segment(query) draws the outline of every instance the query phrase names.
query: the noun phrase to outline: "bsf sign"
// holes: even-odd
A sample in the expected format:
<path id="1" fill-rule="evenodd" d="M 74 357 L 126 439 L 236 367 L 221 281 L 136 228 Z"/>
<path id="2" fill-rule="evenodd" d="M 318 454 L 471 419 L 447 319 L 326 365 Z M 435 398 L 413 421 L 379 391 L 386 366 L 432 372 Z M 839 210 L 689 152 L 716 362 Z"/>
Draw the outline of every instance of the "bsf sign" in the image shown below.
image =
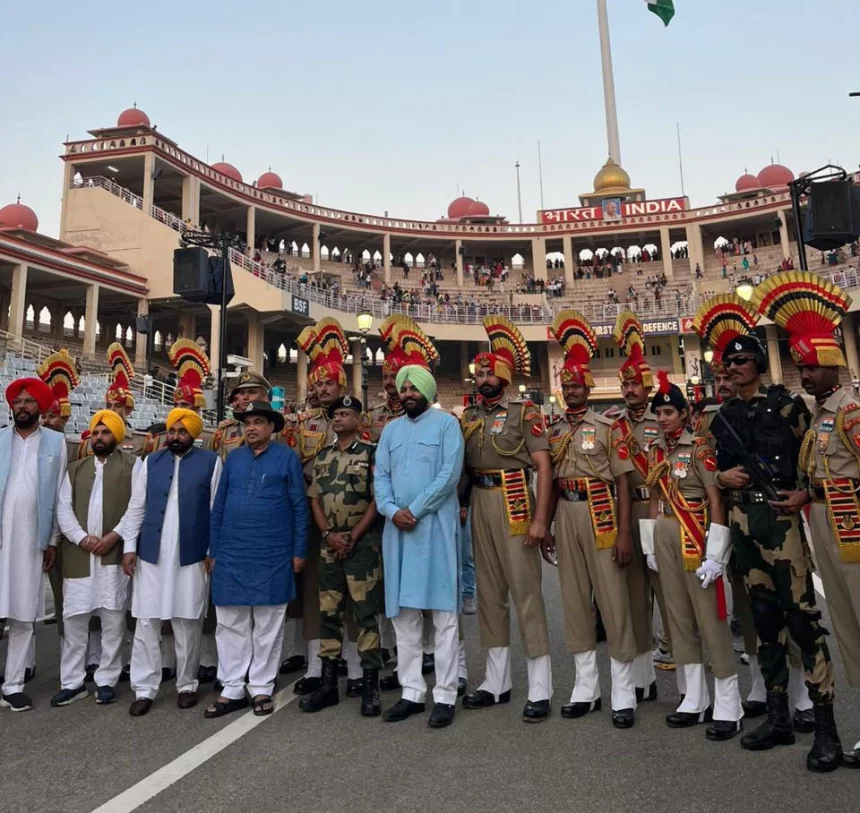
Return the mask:
<path id="1" fill-rule="evenodd" d="M 291 310 L 295 314 L 307 317 L 310 317 L 310 311 L 309 300 L 300 297 L 296 295 L 292 295 Z"/>

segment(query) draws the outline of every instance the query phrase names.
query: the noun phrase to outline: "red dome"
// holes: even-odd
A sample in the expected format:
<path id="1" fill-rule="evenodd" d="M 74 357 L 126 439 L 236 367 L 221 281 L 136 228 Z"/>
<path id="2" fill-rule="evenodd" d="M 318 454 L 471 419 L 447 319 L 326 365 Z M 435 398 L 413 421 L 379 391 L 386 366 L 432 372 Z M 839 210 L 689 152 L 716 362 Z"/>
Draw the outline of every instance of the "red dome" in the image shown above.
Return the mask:
<path id="1" fill-rule="evenodd" d="M 230 164 L 222 161 L 212 165 L 212 169 L 230 178 L 235 181 L 240 182 L 243 180 L 241 174 L 237 168 Z"/>
<path id="2" fill-rule="evenodd" d="M 479 201 L 474 201 L 469 207 L 467 211 L 467 217 L 485 217 L 490 215 L 489 207 L 483 202 Z"/>
<path id="3" fill-rule="evenodd" d="M 763 169 L 758 175 L 758 180 L 762 187 L 773 189 L 786 186 L 789 182 L 794 180 L 794 176 L 793 172 L 784 166 L 777 164 L 771 164 Z"/>
<path id="4" fill-rule="evenodd" d="M 458 220 L 466 216 L 471 206 L 476 202 L 471 198 L 464 196 L 462 196 L 452 201 L 448 208 L 447 214 L 449 219 L 454 220 Z"/>
<path id="5" fill-rule="evenodd" d="M 737 193 L 753 190 L 761 189 L 761 184 L 756 176 L 745 172 L 736 182 L 736 191 Z"/>
<path id="6" fill-rule="evenodd" d="M 123 111 L 119 116 L 117 122 L 117 127 L 133 127 L 138 126 L 149 127 L 151 126 L 149 117 L 145 112 L 135 107 Z"/>
<path id="7" fill-rule="evenodd" d="M 270 170 L 262 174 L 258 180 L 257 187 L 262 189 L 266 188 L 283 189 L 283 182 L 280 176 Z"/>
<path id="8" fill-rule="evenodd" d="M 33 210 L 28 206 L 18 203 L 12 203 L 0 209 L 0 227 L 17 228 L 21 228 L 36 232 L 39 224 L 38 218 Z"/>

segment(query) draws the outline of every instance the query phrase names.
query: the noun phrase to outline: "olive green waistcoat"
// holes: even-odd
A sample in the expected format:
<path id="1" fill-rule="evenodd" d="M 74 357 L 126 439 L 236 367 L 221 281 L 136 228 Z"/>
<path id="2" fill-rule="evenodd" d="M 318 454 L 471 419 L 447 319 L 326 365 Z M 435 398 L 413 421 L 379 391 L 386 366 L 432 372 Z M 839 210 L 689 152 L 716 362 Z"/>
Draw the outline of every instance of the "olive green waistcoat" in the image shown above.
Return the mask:
<path id="1" fill-rule="evenodd" d="M 137 457 L 117 449 L 108 458 L 104 467 L 102 487 L 103 518 L 102 525 L 102 536 L 112 531 L 127 511 L 132 489 L 132 471 Z M 72 492 L 72 509 L 82 529 L 87 530 L 89 506 L 93 485 L 95 481 L 95 457 L 91 456 L 70 464 L 68 471 Z M 90 577 L 90 553 L 62 537 L 60 556 L 62 577 L 71 579 Z M 120 541 L 115 547 L 101 558 L 104 565 L 121 565 L 124 545 Z"/>

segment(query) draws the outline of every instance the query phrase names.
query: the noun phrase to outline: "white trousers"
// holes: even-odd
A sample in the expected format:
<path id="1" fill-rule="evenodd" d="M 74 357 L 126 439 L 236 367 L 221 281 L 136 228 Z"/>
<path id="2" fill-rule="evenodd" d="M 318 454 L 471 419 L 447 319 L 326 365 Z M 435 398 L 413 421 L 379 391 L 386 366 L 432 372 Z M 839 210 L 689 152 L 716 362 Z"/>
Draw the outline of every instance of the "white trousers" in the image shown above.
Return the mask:
<path id="1" fill-rule="evenodd" d="M 491 693 L 498 702 L 499 696 L 512 688 L 510 647 L 490 647 L 487 652 L 484 681 L 478 688 Z M 551 699 L 553 693 L 550 655 L 527 659 L 528 700 L 534 702 Z"/>
<path id="2" fill-rule="evenodd" d="M 320 639 L 313 639 L 307 642 L 307 667 L 305 677 L 316 678 L 320 678 L 322 673 L 322 662 L 319 656 L 320 646 Z"/>
<path id="3" fill-rule="evenodd" d="M 465 641 L 461 639 L 458 642 L 458 680 L 467 680 L 468 678 Z"/>
<path id="4" fill-rule="evenodd" d="M 61 688 L 72 690 L 77 689 L 84 684 L 86 675 L 86 660 L 91 613 L 82 613 L 64 619 L 64 635 L 62 641 L 60 672 Z M 122 667 L 122 648 L 125 629 L 125 612 L 121 610 L 108 610 L 103 608 L 96 611 L 101 620 L 101 652 L 94 680 L 97 687 L 105 686 L 116 687 Z"/>
<path id="5" fill-rule="evenodd" d="M 138 618 L 136 624 L 131 660 L 130 681 L 137 698 L 155 699 L 162 679 L 163 654 L 160 640 L 162 621 L 158 619 L 146 619 Z M 196 677 L 200 659 L 201 629 L 198 619 L 173 618 L 171 622 L 174 637 L 165 639 L 175 645 L 176 685 L 177 692 L 197 692 L 198 684 Z"/>
<path id="6" fill-rule="evenodd" d="M 591 703 L 600 698 L 601 694 L 596 650 L 574 653 L 574 659 L 576 670 L 575 684 L 570 699 L 570 703 Z M 610 657 L 611 691 L 611 710 L 636 709 L 637 705 L 636 701 L 634 675 L 634 661 L 621 661 Z"/>
<path id="7" fill-rule="evenodd" d="M 420 610 L 401 608 L 400 613 L 391 619 L 395 630 L 398 652 L 398 675 L 402 688 L 402 698 L 417 703 L 424 703 L 427 689 L 422 670 L 424 621 Z M 458 615 L 452 612 L 432 611 L 432 618 L 435 635 L 435 663 L 436 685 L 433 691 L 434 702 L 455 705 L 457 697 L 457 678 L 459 654 L 458 635 Z"/>
<path id="8" fill-rule="evenodd" d="M 287 618 L 285 622 L 285 639 L 282 656 L 285 659 L 296 656 L 301 656 L 307 660 L 308 642 L 304 640 L 303 631 L 303 620 L 299 619 Z"/>
<path id="9" fill-rule="evenodd" d="M 390 619 L 383 614 L 379 614 L 380 643 L 381 649 L 387 649 L 393 657 L 393 651 L 396 645 L 396 638 L 393 625 Z"/>
<path id="10" fill-rule="evenodd" d="M 9 695 L 24 691 L 25 671 L 29 665 L 31 645 L 34 641 L 34 625 L 32 621 L 22 621 L 9 618 L 8 622 L 9 626 L 4 682 L 2 686 L 2 694 Z"/>
<path id="11" fill-rule="evenodd" d="M 788 690 L 790 703 L 797 711 L 804 711 L 812 708 L 813 704 L 809 696 L 808 690 L 805 684 L 805 674 L 801 668 L 790 666 L 790 673 Z M 757 656 L 749 655 L 749 666 L 751 682 L 751 687 L 747 698 L 750 702 L 755 701 L 766 702 L 766 689 L 763 676 L 760 667 Z"/>
<path id="12" fill-rule="evenodd" d="M 362 678 L 363 672 L 361 661 L 357 648 L 357 643 L 350 640 L 347 634 L 342 643 L 342 656 L 346 662 L 348 671 L 347 676 L 348 680 L 357 680 Z"/>
<path id="13" fill-rule="evenodd" d="M 687 664 L 677 666 L 684 671 L 686 683 L 686 692 L 684 701 L 678 706 L 677 711 L 698 714 L 704 712 L 711 704 L 710 694 L 707 682 L 706 671 L 703 664 Z M 724 678 L 714 678 L 714 697 L 713 720 L 718 721 L 738 722 L 743 716 L 743 712 L 737 675 Z"/>
<path id="14" fill-rule="evenodd" d="M 656 675 L 653 658 L 653 653 L 650 651 L 646 653 L 637 655 L 634 659 L 633 664 L 633 678 L 635 688 L 645 689 L 646 695 L 649 688 L 656 680 Z"/>
<path id="15" fill-rule="evenodd" d="M 272 694 L 279 669 L 279 660 L 283 643 L 285 604 L 271 606 L 216 606 L 217 624 L 215 635 L 218 653 L 218 678 L 224 686 L 220 695 L 231 700 L 244 698 L 246 687 L 252 697 Z"/>

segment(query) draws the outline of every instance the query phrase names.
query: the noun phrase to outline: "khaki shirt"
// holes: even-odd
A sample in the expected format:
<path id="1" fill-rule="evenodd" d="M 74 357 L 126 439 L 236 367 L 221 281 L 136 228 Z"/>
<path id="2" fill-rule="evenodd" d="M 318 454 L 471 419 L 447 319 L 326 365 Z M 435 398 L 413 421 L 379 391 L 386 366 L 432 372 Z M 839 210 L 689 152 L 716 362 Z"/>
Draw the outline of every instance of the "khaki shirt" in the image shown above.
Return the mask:
<path id="1" fill-rule="evenodd" d="M 488 409 L 482 403 L 465 410 L 460 421 L 465 436 L 465 463 L 467 468 L 491 470 L 510 469 L 524 469 L 532 466 L 531 455 L 537 452 L 548 451 L 549 446 L 542 415 L 532 403 L 503 399 L 500 403 Z"/>
<path id="2" fill-rule="evenodd" d="M 232 419 L 227 419 L 220 423 L 214 433 L 212 444 L 212 450 L 217 453 L 223 462 L 229 453 L 243 444 L 244 440 L 242 424 L 238 420 Z"/>
<path id="3" fill-rule="evenodd" d="M 835 392 L 823 403 L 816 405 L 811 428 L 805 443 L 800 465 L 813 479 L 834 479 L 847 478 L 860 480 L 860 402 L 849 390 L 842 388 Z"/>
<path id="4" fill-rule="evenodd" d="M 630 474 L 630 488 L 644 488 L 648 472 L 648 455 L 651 447 L 659 437 L 659 429 L 654 414 L 647 410 L 640 421 L 635 421 L 626 409 L 612 425 L 612 447 L 619 458 L 630 461 L 633 465 Z M 621 420 L 626 420 L 632 428 L 632 433 L 628 438 L 622 430 Z M 639 465 L 640 460 L 645 471 L 640 470 Z"/>
<path id="5" fill-rule="evenodd" d="M 127 429 L 126 435 L 122 443 L 117 445 L 117 448 L 126 453 L 137 456 L 141 456 L 147 436 L 147 434 L 138 430 Z M 87 429 L 82 435 L 74 457 L 68 462 L 73 462 L 73 460 L 81 460 L 93 455 L 90 439 L 89 431 Z"/>
<path id="6" fill-rule="evenodd" d="M 553 464 L 553 479 L 570 479 L 595 478 L 607 483 L 613 483 L 616 477 L 632 472 L 634 467 L 630 459 L 622 459 L 613 448 L 611 436 L 613 421 L 588 408 L 581 422 L 572 429 L 570 424 L 566 419 L 553 426 L 550 437 L 550 447 Z"/>
<path id="7" fill-rule="evenodd" d="M 666 455 L 664 464 L 668 462 L 669 480 L 672 490 L 677 489 L 686 501 L 701 501 L 707 498 L 706 488 L 717 486 L 716 478 L 717 466 L 716 456 L 707 439 L 695 436 L 688 430 L 684 430 L 676 446 L 669 453 L 667 444 L 662 432 L 649 454 L 649 464 L 652 475 L 657 465 L 655 449 L 660 448 Z M 656 482 L 654 488 L 659 490 L 661 498 L 666 498 L 661 487 Z"/>
<path id="8" fill-rule="evenodd" d="M 708 404 L 694 420 L 694 433 L 698 436 L 707 438 L 712 447 L 714 443 L 713 434 L 711 430 L 712 425 L 720 408 L 720 404 Z"/>
<path id="9" fill-rule="evenodd" d="M 398 418 L 404 414 L 402 406 L 396 411 L 392 409 L 387 400 L 372 409 L 369 414 L 370 432 L 370 440 L 374 443 L 378 443 L 382 431 L 389 422 Z"/>
<path id="10" fill-rule="evenodd" d="M 142 459 L 166 446 L 167 431 L 156 433 L 147 433 L 142 450 L 141 455 Z M 215 431 L 217 431 L 205 426 L 200 436 L 195 441 L 195 448 L 212 449 Z"/>

